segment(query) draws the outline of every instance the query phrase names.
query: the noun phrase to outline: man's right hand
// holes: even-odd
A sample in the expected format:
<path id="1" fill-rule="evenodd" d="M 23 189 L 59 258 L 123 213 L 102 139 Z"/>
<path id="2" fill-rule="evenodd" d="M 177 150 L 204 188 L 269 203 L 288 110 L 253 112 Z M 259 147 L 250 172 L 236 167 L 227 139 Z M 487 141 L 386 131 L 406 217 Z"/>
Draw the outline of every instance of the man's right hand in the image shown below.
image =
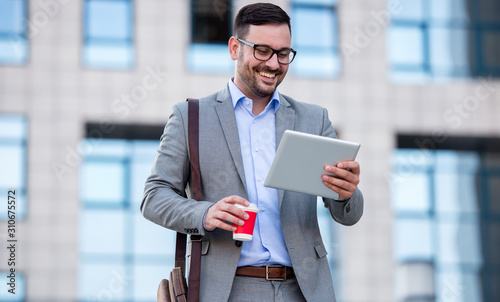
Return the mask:
<path id="1" fill-rule="evenodd" d="M 213 230 L 216 228 L 220 228 L 229 231 L 236 231 L 236 225 L 242 226 L 244 224 L 244 220 L 246 220 L 250 217 L 243 210 L 235 206 L 234 204 L 239 204 L 245 206 L 249 206 L 250 202 L 244 198 L 234 195 L 222 199 L 209 208 L 205 217 L 204 225 L 207 230 Z M 232 223 L 233 225 L 229 224 Z"/>

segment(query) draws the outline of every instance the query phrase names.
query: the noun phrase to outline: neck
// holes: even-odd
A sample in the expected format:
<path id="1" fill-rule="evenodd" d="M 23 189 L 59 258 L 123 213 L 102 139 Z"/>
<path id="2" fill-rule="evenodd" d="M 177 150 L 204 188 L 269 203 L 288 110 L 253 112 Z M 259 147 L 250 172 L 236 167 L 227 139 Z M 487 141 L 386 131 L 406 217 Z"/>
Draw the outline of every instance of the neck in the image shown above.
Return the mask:
<path id="1" fill-rule="evenodd" d="M 251 99 L 253 100 L 253 104 L 252 113 L 256 116 L 260 114 L 265 108 L 267 106 L 271 99 L 270 95 L 269 97 L 255 99 Z"/>
<path id="2" fill-rule="evenodd" d="M 250 98 L 253 102 L 253 106 L 252 113 L 257 116 L 259 114 L 263 111 L 269 102 L 271 101 L 272 95 L 262 96 L 258 95 L 254 93 L 246 86 L 242 83 L 241 83 L 235 78 L 233 82 L 240 91 L 248 98 Z"/>

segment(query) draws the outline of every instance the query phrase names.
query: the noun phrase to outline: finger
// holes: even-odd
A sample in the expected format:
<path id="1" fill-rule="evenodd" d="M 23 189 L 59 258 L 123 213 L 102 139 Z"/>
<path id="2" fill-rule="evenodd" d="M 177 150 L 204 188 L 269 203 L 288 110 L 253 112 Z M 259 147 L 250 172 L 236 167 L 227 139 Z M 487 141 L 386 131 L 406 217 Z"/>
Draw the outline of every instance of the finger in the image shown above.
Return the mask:
<path id="1" fill-rule="evenodd" d="M 233 196 L 229 196 L 223 199 L 225 203 L 235 204 L 239 204 L 243 206 L 249 206 L 250 204 L 250 202 L 244 198 L 241 197 L 236 195 L 231 195 Z"/>
<path id="2" fill-rule="evenodd" d="M 237 228 L 233 225 L 232 225 L 220 220 L 215 220 L 211 225 L 213 229 L 217 228 L 229 231 L 235 231 L 236 229 Z"/>
<path id="3" fill-rule="evenodd" d="M 358 162 L 354 161 L 342 161 L 337 164 L 337 167 L 343 169 L 347 169 L 351 171 L 355 174 L 358 175 L 360 174 L 360 166 Z"/>
<path id="4" fill-rule="evenodd" d="M 344 190 L 351 193 L 355 191 L 357 186 L 354 184 L 348 181 L 327 175 L 323 175 L 322 179 L 324 183 L 331 185 L 332 187 L 336 187 L 342 190 Z"/>
<path id="5" fill-rule="evenodd" d="M 208 229 L 212 229 L 219 228 L 230 231 L 236 230 L 233 225 L 243 225 L 245 220 L 249 219 L 248 214 L 243 210 L 235 206 L 235 204 L 239 204 L 244 206 L 248 206 L 250 204 L 247 199 L 234 195 L 222 199 L 217 202 L 211 207 L 209 209 L 205 218 L 205 225 Z"/>
<path id="6" fill-rule="evenodd" d="M 249 201 L 241 197 L 234 195 L 236 196 L 231 196 L 223 199 L 224 201 L 224 205 L 221 205 L 221 209 L 238 217 L 242 219 L 247 220 L 249 217 L 247 213 L 242 209 L 235 206 L 233 205 L 238 204 L 246 207 L 250 205 Z"/>
<path id="7" fill-rule="evenodd" d="M 324 170 L 335 175 L 334 176 L 330 175 L 329 176 L 339 179 L 342 179 L 357 186 L 359 183 L 359 175 L 356 174 L 351 171 L 335 167 L 336 166 L 326 166 Z"/>
<path id="8" fill-rule="evenodd" d="M 235 225 L 243 225 L 244 221 L 237 217 L 225 211 L 214 208 L 210 208 L 205 219 L 205 221 L 207 228 L 212 229 L 219 228 L 224 229 L 229 231 L 233 231 L 236 229 Z"/>
<path id="9" fill-rule="evenodd" d="M 343 200 L 349 198 L 353 195 L 353 192 L 351 192 L 343 188 L 332 184 L 328 182 L 325 181 L 322 183 L 330 189 L 334 191 L 339 195 L 338 199 L 341 200 Z"/>

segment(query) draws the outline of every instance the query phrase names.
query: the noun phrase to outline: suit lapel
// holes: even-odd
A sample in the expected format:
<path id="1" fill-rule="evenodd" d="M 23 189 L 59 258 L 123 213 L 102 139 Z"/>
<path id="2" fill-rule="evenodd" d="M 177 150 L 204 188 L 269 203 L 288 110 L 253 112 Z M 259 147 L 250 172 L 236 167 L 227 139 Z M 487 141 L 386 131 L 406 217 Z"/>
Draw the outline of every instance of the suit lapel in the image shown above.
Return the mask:
<path id="1" fill-rule="evenodd" d="M 286 130 L 294 130 L 295 114 L 295 110 L 291 108 L 289 103 L 280 93 L 280 105 L 276 113 L 275 119 L 276 129 L 276 146 L 278 147 L 283 135 Z M 281 210 L 282 203 L 284 194 L 284 190 L 278 189 L 279 206 Z"/>
<path id="2" fill-rule="evenodd" d="M 226 141 L 228 146 L 234 163 L 241 180 L 246 190 L 246 183 L 243 163 L 239 138 L 234 110 L 229 91 L 227 86 L 226 89 L 220 92 L 217 97 L 217 102 L 215 105 L 215 109 L 217 113 L 223 132 Z"/>

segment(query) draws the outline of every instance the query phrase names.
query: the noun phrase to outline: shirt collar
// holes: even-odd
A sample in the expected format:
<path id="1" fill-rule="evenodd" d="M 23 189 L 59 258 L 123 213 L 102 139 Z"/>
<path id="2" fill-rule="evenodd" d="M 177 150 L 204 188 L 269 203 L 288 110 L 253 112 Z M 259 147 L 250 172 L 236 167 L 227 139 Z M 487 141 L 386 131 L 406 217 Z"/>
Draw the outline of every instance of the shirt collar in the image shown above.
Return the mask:
<path id="1" fill-rule="evenodd" d="M 233 108 L 235 108 L 239 101 L 243 100 L 243 99 L 247 98 L 241 90 L 233 83 L 234 77 L 229 80 L 228 85 L 231 98 L 233 104 Z M 275 89 L 270 102 L 265 108 L 273 106 L 273 113 L 276 113 L 277 109 L 278 109 L 280 104 L 279 97 L 279 93 L 277 89 Z"/>

